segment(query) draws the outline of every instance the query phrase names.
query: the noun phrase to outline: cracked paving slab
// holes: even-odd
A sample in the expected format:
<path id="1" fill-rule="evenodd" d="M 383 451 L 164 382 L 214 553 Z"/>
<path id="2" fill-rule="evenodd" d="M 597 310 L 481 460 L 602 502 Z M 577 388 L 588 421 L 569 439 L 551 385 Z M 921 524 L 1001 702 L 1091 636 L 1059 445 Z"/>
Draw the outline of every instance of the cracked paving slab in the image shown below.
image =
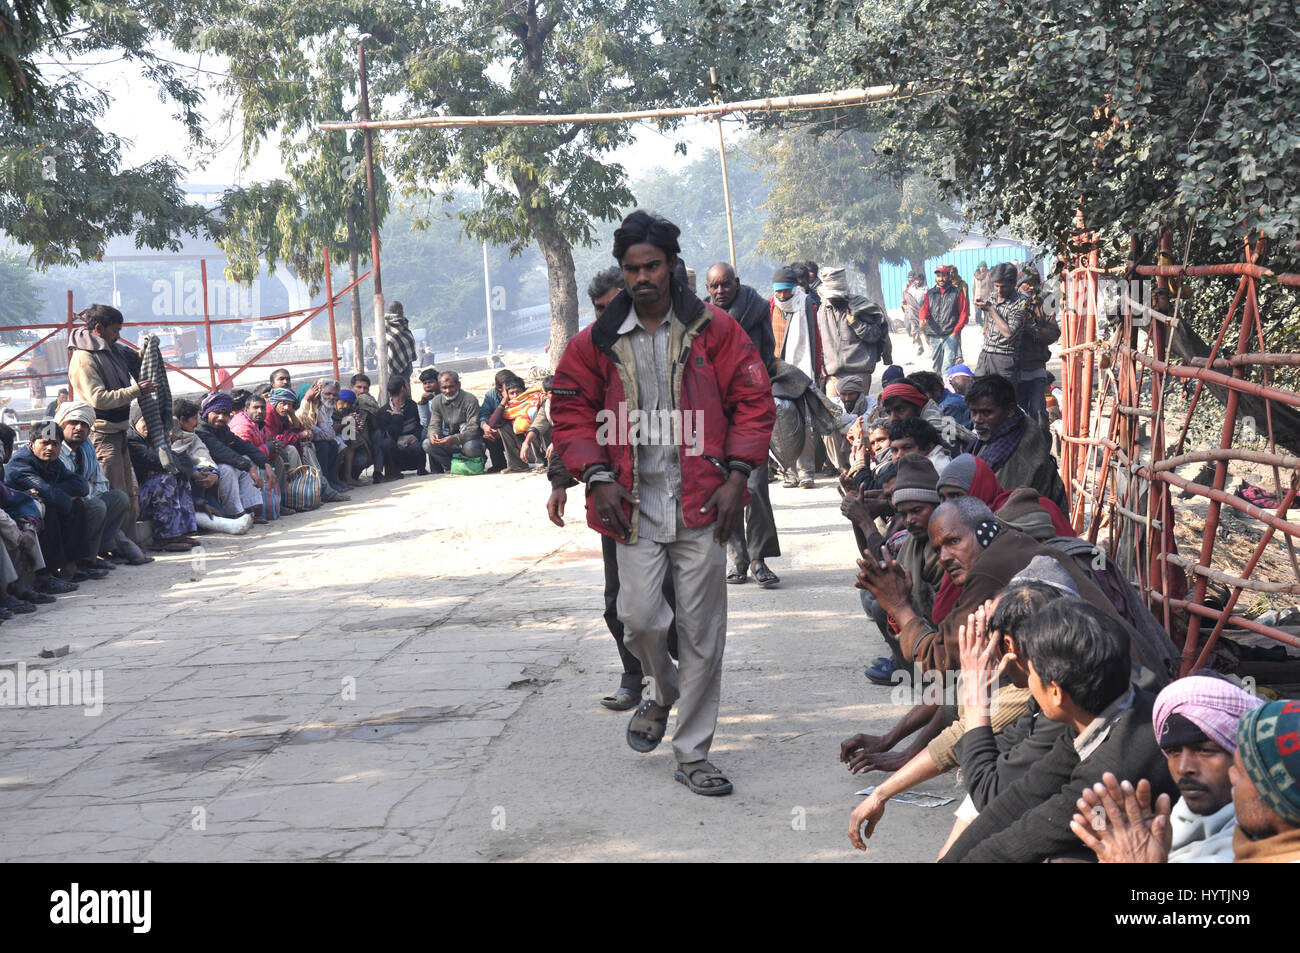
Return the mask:
<path id="1" fill-rule="evenodd" d="M 0 665 L 103 673 L 103 711 L 91 718 L 74 706 L 0 707 L 0 859 L 33 861 L 160 861 L 379 860 L 422 856 L 523 701 L 563 663 L 577 636 L 572 620 L 588 617 L 601 580 L 599 562 L 553 558 L 591 545 L 582 529 L 519 532 L 516 513 L 540 514 L 546 484 L 533 475 L 479 477 L 434 477 L 354 491 L 352 503 L 290 518 L 240 538 L 205 538 L 201 556 L 169 555 L 144 568 L 123 568 L 0 633 Z M 39 650 L 66 645 L 68 656 L 39 661 Z"/>

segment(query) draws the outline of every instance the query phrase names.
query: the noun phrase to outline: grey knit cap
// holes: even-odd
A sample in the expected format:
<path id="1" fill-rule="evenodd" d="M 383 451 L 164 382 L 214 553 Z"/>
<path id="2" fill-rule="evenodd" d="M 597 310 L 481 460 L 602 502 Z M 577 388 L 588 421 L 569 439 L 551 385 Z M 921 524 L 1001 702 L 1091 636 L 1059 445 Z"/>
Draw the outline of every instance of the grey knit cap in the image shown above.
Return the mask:
<path id="1" fill-rule="evenodd" d="M 938 479 L 937 486 L 949 485 L 958 487 L 968 494 L 977 471 L 975 457 L 968 453 L 963 453 L 952 459 Z"/>
<path id="2" fill-rule="evenodd" d="M 1078 598 L 1079 594 L 1073 579 L 1057 560 L 1049 556 L 1040 554 L 1034 557 L 1027 566 L 1011 579 L 1009 586 L 1032 582 L 1040 582 L 1060 590 L 1066 595 Z"/>

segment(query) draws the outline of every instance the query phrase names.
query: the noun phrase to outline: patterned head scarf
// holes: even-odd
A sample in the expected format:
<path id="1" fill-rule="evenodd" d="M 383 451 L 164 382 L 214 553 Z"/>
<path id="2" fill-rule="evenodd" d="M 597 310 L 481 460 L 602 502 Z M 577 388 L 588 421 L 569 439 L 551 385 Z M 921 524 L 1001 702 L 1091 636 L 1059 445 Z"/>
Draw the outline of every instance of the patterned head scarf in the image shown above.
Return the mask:
<path id="1" fill-rule="evenodd" d="M 282 402 L 290 402 L 296 407 L 299 403 L 298 397 L 290 389 L 279 387 L 271 389 L 265 397 L 270 403 L 275 404 Z"/>
<path id="2" fill-rule="evenodd" d="M 1179 716 L 1196 727 L 1207 738 L 1230 753 L 1237 749 L 1237 728 L 1243 714 L 1263 704 L 1262 700 L 1225 679 L 1209 676 L 1192 675 L 1172 682 L 1161 691 L 1155 701 L 1153 711 L 1153 725 L 1158 743 L 1165 745 L 1179 741 L 1171 733 L 1173 716 Z"/>
<path id="3" fill-rule="evenodd" d="M 215 391 L 207 394 L 200 403 L 200 415 L 205 421 L 209 412 L 233 412 L 233 401 L 228 394 L 219 391 Z"/>
<path id="4" fill-rule="evenodd" d="M 1245 712 L 1237 729 L 1238 749 L 1247 772 L 1264 802 L 1287 824 L 1300 825 L 1300 700 L 1282 700 L 1269 703 Z"/>

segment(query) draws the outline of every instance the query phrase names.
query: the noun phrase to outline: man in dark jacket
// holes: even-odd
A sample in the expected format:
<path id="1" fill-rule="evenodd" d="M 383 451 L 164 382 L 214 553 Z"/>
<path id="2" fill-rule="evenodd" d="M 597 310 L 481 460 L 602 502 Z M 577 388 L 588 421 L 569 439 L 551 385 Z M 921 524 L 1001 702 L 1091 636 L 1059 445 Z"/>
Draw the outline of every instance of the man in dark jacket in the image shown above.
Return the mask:
<path id="1" fill-rule="evenodd" d="M 393 451 L 385 454 L 385 462 L 388 468 L 385 477 L 389 479 L 400 479 L 403 470 L 416 470 L 419 475 L 427 474 L 427 458 L 422 445 L 422 434 L 417 406 L 407 395 L 407 381 L 403 378 L 394 376 L 387 383 L 388 402 L 379 410 L 378 425 L 392 443 Z"/>
<path id="2" fill-rule="evenodd" d="M 31 429 L 27 446 L 17 449 L 4 468 L 4 481 L 11 489 L 27 493 L 37 498 L 44 506 L 43 527 L 38 536 L 47 566 L 64 582 L 75 583 L 91 578 L 103 578 L 107 571 L 78 568 L 77 562 L 95 557 L 98 540 L 92 541 L 88 532 L 84 499 L 92 492 L 89 483 L 66 468 L 60 460 L 61 431 L 53 419 L 36 422 Z"/>
<path id="3" fill-rule="evenodd" d="M 1052 748 L 1019 779 L 990 802 L 941 859 L 945 862 L 1011 862 L 1034 863 L 1057 859 L 1092 859 L 1092 854 L 1072 833 L 1069 826 L 1082 791 L 1101 781 L 1106 772 L 1122 778 L 1149 778 L 1153 795 L 1177 793 L 1152 727 L 1153 695 L 1132 686 L 1128 635 L 1114 619 L 1086 603 L 1069 600 L 1052 604 L 1019 629 L 1017 640 L 1029 671 L 1029 688 L 1042 714 L 1067 726 Z"/>
<path id="4" fill-rule="evenodd" d="M 959 361 L 961 332 L 969 318 L 969 303 L 964 292 L 953 282 L 948 266 L 941 266 L 935 271 L 936 279 L 935 285 L 929 289 L 921 305 L 918 318 L 933 350 L 934 372 L 945 378 L 950 368 Z"/>
<path id="5" fill-rule="evenodd" d="M 1053 502 L 1064 512 L 1069 512 L 1069 500 L 1045 431 L 1034 424 L 1017 403 L 1015 386 L 1010 379 L 997 375 L 976 377 L 967 390 L 966 401 L 977 438 L 962 449 L 985 460 L 1005 488 L 1028 486 Z M 994 314 L 986 327 L 992 326 L 998 320 Z"/>
<path id="6" fill-rule="evenodd" d="M 738 520 L 727 546 L 731 562 L 727 575 L 728 584 L 744 584 L 751 570 L 760 587 L 771 588 L 779 585 L 779 577 L 765 564 L 767 559 L 779 557 L 781 553 L 769 492 L 768 465 L 765 459 L 762 465 L 754 469 L 746 483 L 750 497 L 743 520 Z M 755 289 L 740 283 L 734 269 L 727 262 L 716 262 L 707 272 L 706 279 L 709 296 L 704 300 L 728 312 L 749 336 L 769 373 L 773 365 L 775 344 L 769 317 L 769 304 Z"/>
<path id="7" fill-rule="evenodd" d="M 1028 269 L 1019 276 L 1019 292 L 1025 295 L 1027 303 L 1026 319 L 1021 332 L 1018 376 L 1016 386 L 1018 403 L 1030 417 L 1045 428 L 1049 422 L 1045 399 L 1048 382 L 1047 362 L 1051 359 L 1050 346 L 1059 339 L 1061 331 L 1055 315 L 1046 313 L 1040 295 L 1040 278 L 1036 270 Z"/>
<path id="8" fill-rule="evenodd" d="M 260 515 L 263 503 L 262 488 L 262 469 L 269 462 L 268 458 L 259 448 L 237 436 L 229 427 L 234 406 L 231 397 L 223 392 L 215 391 L 208 394 L 200 405 L 201 421 L 194 430 L 219 468 L 219 495 L 224 517 L 233 518 L 249 512 Z"/>
<path id="9" fill-rule="evenodd" d="M 700 795 L 729 795 L 733 785 L 707 758 L 717 721 L 726 620 L 725 542 L 743 508 L 746 480 L 766 456 L 775 415 L 767 373 L 754 344 L 729 314 L 697 298 L 672 277 L 680 252 L 678 227 L 638 209 L 615 232 L 614 251 L 629 289 L 615 297 L 602 316 L 571 340 L 555 372 L 551 412 L 554 444 L 567 470 L 587 483 L 589 526 L 618 540 L 619 616 L 625 627 L 625 643 L 655 682 L 655 697 L 642 703 L 626 729 L 628 744 L 641 753 L 653 750 L 662 741 L 671 707 L 679 707 L 674 744 L 678 780 Z M 662 594 L 662 580 L 671 567 L 677 586 L 677 629 L 682 647 L 680 672 L 668 656 L 667 634 L 674 613 Z"/>

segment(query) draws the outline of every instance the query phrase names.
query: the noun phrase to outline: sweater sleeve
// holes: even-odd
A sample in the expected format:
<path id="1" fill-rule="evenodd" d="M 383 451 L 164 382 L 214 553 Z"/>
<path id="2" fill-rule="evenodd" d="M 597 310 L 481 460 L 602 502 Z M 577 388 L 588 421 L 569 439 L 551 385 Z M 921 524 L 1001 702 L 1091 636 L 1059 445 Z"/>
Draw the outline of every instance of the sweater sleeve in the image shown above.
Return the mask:
<path id="1" fill-rule="evenodd" d="M 99 375 L 93 359 L 88 352 L 75 348 L 71 353 L 68 372 L 70 385 L 79 398 L 99 410 L 113 409 L 127 406 L 141 394 L 139 383 L 115 391 L 105 387 Z"/>
<path id="2" fill-rule="evenodd" d="M 1038 862 L 1052 855 L 1051 845 L 1063 844 L 1067 850 L 1078 843 L 1068 825 L 1083 785 L 1071 781 L 1078 759 L 1069 734 L 1062 734 L 1047 756 L 1041 759 L 1022 777 L 985 807 L 944 857 L 942 862 L 994 862 L 1015 863 Z"/>
<path id="3" fill-rule="evenodd" d="M 967 295 L 964 291 L 959 291 L 959 317 L 952 333 L 958 335 L 967 323 L 969 315 L 969 303 Z"/>

